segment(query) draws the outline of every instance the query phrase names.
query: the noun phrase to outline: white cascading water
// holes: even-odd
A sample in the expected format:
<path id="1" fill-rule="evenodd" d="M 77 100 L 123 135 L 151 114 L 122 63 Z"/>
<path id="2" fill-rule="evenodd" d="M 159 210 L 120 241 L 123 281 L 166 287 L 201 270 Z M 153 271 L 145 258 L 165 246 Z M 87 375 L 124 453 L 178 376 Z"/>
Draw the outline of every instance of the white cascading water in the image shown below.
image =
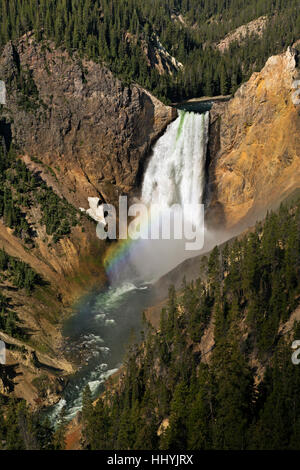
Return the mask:
<path id="1" fill-rule="evenodd" d="M 209 122 L 209 112 L 201 114 L 191 112 L 179 111 L 179 116 L 168 128 L 164 135 L 159 139 L 154 148 L 152 156 L 145 174 L 142 190 L 142 201 L 150 207 L 153 204 L 159 204 L 160 208 L 170 207 L 174 204 L 178 204 L 182 206 L 189 205 L 196 207 L 203 202 L 203 197 L 205 185 L 205 169 Z"/>

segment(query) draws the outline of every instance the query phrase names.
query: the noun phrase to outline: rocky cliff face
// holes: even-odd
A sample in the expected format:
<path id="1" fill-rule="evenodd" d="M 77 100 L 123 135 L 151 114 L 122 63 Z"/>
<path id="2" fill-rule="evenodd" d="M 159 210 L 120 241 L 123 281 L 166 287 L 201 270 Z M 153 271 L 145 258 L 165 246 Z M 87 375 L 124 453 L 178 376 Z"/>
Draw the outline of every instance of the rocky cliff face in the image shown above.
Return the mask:
<path id="1" fill-rule="evenodd" d="M 52 43 L 37 43 L 32 35 L 28 34 L 15 44 L 8 43 L 0 59 L 0 80 L 4 80 L 7 90 L 6 105 L 0 107 L 0 143 L 5 140 L 7 147 L 12 138 L 19 154 L 28 168 L 60 197 L 65 197 L 75 208 L 88 207 L 87 198 L 98 196 L 109 202 L 114 202 L 120 192 L 134 192 L 143 171 L 143 166 L 151 145 L 175 116 L 177 111 L 165 106 L 139 86 L 124 87 L 106 68 L 92 62 L 82 61 L 77 57 L 71 57 L 64 51 L 55 49 Z M 85 218 L 56 244 L 41 221 L 40 206 L 30 205 L 21 209 L 36 235 L 30 247 L 0 220 L 0 248 L 4 248 L 8 254 L 22 260 L 31 266 L 49 284 L 44 288 L 40 287 L 30 296 L 6 283 L 0 283 L 0 292 L 10 297 L 11 307 L 17 314 L 24 328 L 29 332 L 29 341 L 18 341 L 8 336 L 2 337 L 8 346 L 7 365 L 0 368 L 0 393 L 12 393 L 18 397 L 24 397 L 33 405 L 49 405 L 58 400 L 65 381 L 59 379 L 72 371 L 72 366 L 63 358 L 60 326 L 72 301 L 94 284 L 98 286 L 106 281 L 102 261 L 105 246 L 96 236 L 96 225 Z"/>
<path id="2" fill-rule="evenodd" d="M 172 74 L 184 68 L 183 64 L 177 61 L 175 57 L 171 56 L 161 43 L 158 36 L 155 34 L 153 34 L 150 41 L 143 41 L 142 45 L 144 53 L 146 56 L 149 66 L 156 69 L 160 74 Z"/>
<path id="3" fill-rule="evenodd" d="M 86 204 L 87 197 L 99 194 L 109 201 L 117 189 L 127 192 L 134 188 L 142 171 L 143 163 L 152 144 L 174 117 L 175 110 L 164 105 L 139 86 L 124 87 L 106 68 L 92 62 L 69 56 L 67 52 L 55 49 L 52 43 L 38 44 L 32 35 L 28 34 L 21 39 L 15 47 L 10 42 L 6 47 L 0 61 L 0 77 L 8 84 L 7 110 L 3 115 L 11 125 L 12 135 L 24 154 L 38 157 L 45 164 L 51 166 L 62 186 L 62 191 L 68 200 L 78 205 Z M 31 98 L 28 106 L 25 99 L 20 97 L 18 84 L 21 70 L 24 78 L 30 74 L 31 94 L 35 90 L 35 100 Z"/>
<path id="4" fill-rule="evenodd" d="M 289 48 L 286 53 L 270 58 L 260 73 L 254 73 L 249 81 L 238 90 L 232 100 L 226 103 L 215 103 L 211 112 L 211 121 L 209 181 L 210 207 L 207 220 L 214 225 L 220 225 L 226 228 L 231 228 L 242 222 L 248 225 L 264 215 L 266 210 L 276 206 L 300 186 L 300 106 L 296 104 L 293 85 L 299 76 L 297 65 L 297 52 Z"/>
<path id="5" fill-rule="evenodd" d="M 242 43 L 245 39 L 251 35 L 261 37 L 267 25 L 268 21 L 268 17 L 262 16 L 246 24 L 239 27 L 235 30 L 226 35 L 226 37 L 217 44 L 217 48 L 223 53 L 228 49 L 233 42 Z"/>

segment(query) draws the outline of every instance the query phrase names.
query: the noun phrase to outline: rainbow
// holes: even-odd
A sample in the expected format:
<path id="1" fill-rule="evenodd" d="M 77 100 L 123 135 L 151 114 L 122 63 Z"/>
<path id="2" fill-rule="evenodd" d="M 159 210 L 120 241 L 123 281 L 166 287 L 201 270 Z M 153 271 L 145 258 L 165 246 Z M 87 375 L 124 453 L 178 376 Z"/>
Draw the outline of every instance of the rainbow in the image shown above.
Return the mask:
<path id="1" fill-rule="evenodd" d="M 128 262 L 130 254 L 132 248 L 140 239 L 137 240 L 131 239 L 128 234 L 128 238 L 126 239 L 119 240 L 111 245 L 106 252 L 104 259 L 104 266 L 107 273 L 109 275 L 117 270 L 121 270 Z M 154 212 L 152 208 L 150 217 L 148 210 L 146 215 L 139 217 L 140 227 L 140 231 L 143 233 L 149 233 L 150 222 L 153 218 L 159 217 L 159 211 Z"/>
<path id="2" fill-rule="evenodd" d="M 118 268 L 121 269 L 123 265 L 127 264 L 130 252 L 130 247 L 135 241 L 129 238 L 125 240 L 119 240 L 118 242 L 114 243 L 110 246 L 106 252 L 104 259 L 104 265 L 106 272 L 108 276 Z"/>

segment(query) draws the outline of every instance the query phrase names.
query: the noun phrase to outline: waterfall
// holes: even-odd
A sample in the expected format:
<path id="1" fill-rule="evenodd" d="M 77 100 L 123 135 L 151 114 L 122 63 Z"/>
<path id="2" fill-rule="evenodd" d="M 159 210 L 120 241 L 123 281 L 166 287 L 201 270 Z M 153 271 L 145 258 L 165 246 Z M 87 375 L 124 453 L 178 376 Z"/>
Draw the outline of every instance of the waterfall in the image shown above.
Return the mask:
<path id="1" fill-rule="evenodd" d="M 142 238 L 128 244 L 121 258 L 121 262 L 110 268 L 109 274 L 111 282 L 115 285 L 130 280 L 134 283 L 139 282 L 150 282 L 162 276 L 184 260 L 196 254 L 197 246 L 193 252 L 187 250 L 184 230 L 181 231 L 182 236 L 177 236 L 178 233 L 172 225 L 175 220 L 182 229 L 187 220 L 200 233 L 204 232 L 202 206 L 205 187 L 205 175 L 206 153 L 208 140 L 209 112 L 203 114 L 183 111 L 179 111 L 179 117 L 169 125 L 165 133 L 154 145 L 153 152 L 144 176 L 141 195 L 141 202 L 149 208 L 148 221 L 143 227 L 143 231 L 147 234 L 147 238 Z M 160 236 L 156 238 L 151 236 L 151 230 L 149 221 L 152 217 L 160 231 Z M 172 219 L 170 237 L 162 237 L 164 223 Z M 181 212 L 177 210 L 180 205 Z"/>
<path id="2" fill-rule="evenodd" d="M 165 133 L 157 142 L 153 150 L 153 154 L 151 158 L 145 174 L 142 189 L 142 201 L 149 206 L 152 204 L 159 204 L 161 208 L 170 207 L 174 204 L 178 204 L 183 207 L 188 204 L 194 206 L 202 203 L 205 186 L 205 172 L 206 154 L 208 138 L 209 116 L 209 112 L 201 114 L 191 112 L 179 111 L 179 116 L 168 128 Z"/>

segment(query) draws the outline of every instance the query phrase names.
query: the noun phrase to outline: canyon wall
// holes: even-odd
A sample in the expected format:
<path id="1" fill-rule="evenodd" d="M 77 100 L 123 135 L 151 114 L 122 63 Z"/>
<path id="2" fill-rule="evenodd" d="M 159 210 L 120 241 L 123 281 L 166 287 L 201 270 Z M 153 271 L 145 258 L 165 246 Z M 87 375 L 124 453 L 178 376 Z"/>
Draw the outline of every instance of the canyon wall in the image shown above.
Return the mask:
<path id="1" fill-rule="evenodd" d="M 79 211 L 79 207 L 88 208 L 87 197 L 97 197 L 110 203 L 115 202 L 119 193 L 133 192 L 138 188 L 144 164 L 152 144 L 163 132 L 176 115 L 176 110 L 164 105 L 137 84 L 126 88 L 107 68 L 90 61 L 82 60 L 75 54 L 72 58 L 66 51 L 57 49 L 49 42 L 38 43 L 32 34 L 27 34 L 16 43 L 8 42 L 0 58 L 0 79 L 5 82 L 7 93 L 6 105 L 0 105 L 0 144 L 8 148 L 12 139 L 18 155 L 41 182 Z M 18 316 L 20 324 L 28 333 L 28 339 L 23 341 L 1 334 L 7 346 L 7 365 L 0 367 L 0 393 L 23 397 L 34 406 L 49 405 L 57 401 L 72 366 L 64 357 L 61 323 L 69 314 L 71 303 L 92 286 L 100 287 L 107 281 L 102 262 L 106 245 L 96 237 L 96 225 L 85 217 L 81 218 L 79 224 L 71 228 L 71 233 L 55 242 L 43 223 L 41 209 L 38 205 L 21 205 L 20 209 L 36 235 L 29 245 L 0 219 L 0 249 L 4 248 L 8 254 L 24 261 L 40 274 L 47 284 L 37 288 L 29 295 L 0 278 L 0 292 L 10 298 L 10 306 Z"/>
<path id="2" fill-rule="evenodd" d="M 0 79 L 5 81 L 7 89 L 7 104 L 1 107 L 0 132 L 7 145 L 13 138 L 18 153 L 29 169 L 41 178 L 59 197 L 64 198 L 77 209 L 81 207 L 87 208 L 87 198 L 97 196 L 109 202 L 115 202 L 119 193 L 137 194 L 139 190 L 146 160 L 152 145 L 176 116 L 176 110 L 164 105 L 138 85 L 126 87 L 103 66 L 55 48 L 51 42 L 37 43 L 30 33 L 14 44 L 8 42 L 0 59 Z M 208 226 L 239 232 L 263 216 L 268 209 L 276 206 L 299 188 L 300 176 L 299 162 L 300 148 L 299 138 L 300 108 L 293 100 L 293 83 L 298 77 L 296 50 L 289 49 L 285 54 L 270 58 L 262 71 L 253 75 L 250 80 L 241 87 L 230 101 L 215 103 L 211 112 L 208 157 L 207 216 Z M 28 296 L 6 284 L 1 285 L 1 290 L 11 298 L 13 307 L 26 328 L 31 332 L 31 344 L 15 344 L 12 338 L 4 338 L 11 345 L 9 353 L 9 369 L 0 371 L 0 393 L 11 388 L 17 396 L 25 396 L 32 404 L 41 403 L 48 404 L 55 401 L 62 386 L 49 370 L 54 366 L 54 358 L 59 358 L 56 366 L 67 374 L 73 369 L 64 359 L 60 327 L 71 302 L 93 284 L 99 285 L 106 281 L 101 259 L 106 247 L 96 237 L 94 224 L 87 219 L 72 229 L 71 234 L 54 243 L 49 239 L 37 207 L 23 208 L 28 222 L 35 228 L 37 235 L 34 245 L 30 249 L 0 220 L 0 247 L 32 266 L 49 283 L 47 288 L 39 288 L 34 295 Z M 31 381 L 46 374 L 48 380 L 44 398 L 34 391 Z"/>
<path id="3" fill-rule="evenodd" d="M 109 201 L 118 189 L 127 192 L 135 187 L 142 172 L 142 166 L 152 144 L 176 115 L 176 110 L 166 106 L 138 85 L 126 87 L 106 68 L 91 61 L 80 59 L 76 54 L 72 57 L 65 51 L 56 49 L 51 42 L 37 43 L 32 34 L 27 34 L 14 46 L 10 42 L 6 47 L 0 60 L 0 76 L 7 84 L 8 91 L 7 106 L 1 116 L 11 123 L 12 135 L 23 154 L 37 157 L 52 168 L 61 184 L 61 191 L 70 202 L 78 205 L 86 204 L 87 197 L 99 194 Z M 32 78 L 31 85 L 35 92 L 35 100 L 31 99 L 31 107 L 26 105 L 26 97 L 21 101 L 17 83 L 22 70 L 24 78 L 29 72 Z"/>
<path id="4" fill-rule="evenodd" d="M 218 225 L 224 228 L 232 228 L 241 223 L 245 227 L 262 217 L 268 209 L 277 207 L 279 203 L 300 187 L 300 107 L 293 98 L 295 91 L 292 84 L 299 78 L 299 71 L 297 67 L 297 51 L 290 48 L 284 53 L 270 58 L 261 72 L 253 74 L 249 81 L 242 85 L 231 100 L 225 103 L 215 103 L 211 112 L 209 155 L 209 199 L 208 222 L 214 226 Z"/>

